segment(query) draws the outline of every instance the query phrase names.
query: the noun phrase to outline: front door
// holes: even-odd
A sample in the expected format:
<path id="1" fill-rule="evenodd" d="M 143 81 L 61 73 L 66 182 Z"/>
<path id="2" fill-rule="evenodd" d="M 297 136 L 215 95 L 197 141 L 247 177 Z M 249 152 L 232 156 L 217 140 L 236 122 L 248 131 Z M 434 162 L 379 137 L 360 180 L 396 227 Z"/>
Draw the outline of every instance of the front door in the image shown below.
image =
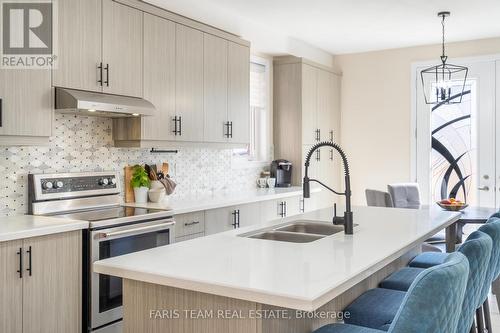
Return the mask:
<path id="1" fill-rule="evenodd" d="M 497 63 L 492 60 L 463 64 L 469 68 L 469 73 L 461 103 L 455 104 L 429 105 L 425 104 L 422 85 L 419 79 L 416 86 L 417 113 L 416 118 L 416 176 L 422 192 L 422 201 L 429 204 L 445 198 L 453 197 L 466 202 L 472 206 L 497 207 L 500 196 L 496 196 L 497 183 L 500 173 L 496 166 L 496 146 L 500 147 L 496 142 L 496 104 L 496 82 Z M 453 95 L 461 91 L 463 81 L 451 82 Z M 418 68 L 416 75 L 420 80 L 420 71 L 424 68 Z"/>

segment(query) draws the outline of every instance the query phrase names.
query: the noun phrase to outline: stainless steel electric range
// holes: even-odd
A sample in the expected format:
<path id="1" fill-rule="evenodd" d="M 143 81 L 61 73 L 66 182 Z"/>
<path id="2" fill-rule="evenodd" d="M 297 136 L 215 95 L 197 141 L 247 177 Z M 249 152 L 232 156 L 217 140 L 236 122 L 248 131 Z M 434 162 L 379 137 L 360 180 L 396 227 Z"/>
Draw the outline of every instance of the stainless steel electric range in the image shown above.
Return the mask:
<path id="1" fill-rule="evenodd" d="M 122 282 L 120 278 L 94 273 L 92 269 L 92 263 L 99 260 L 170 244 L 174 239 L 174 220 L 168 211 L 135 208 L 121 205 L 119 180 L 117 172 L 90 172 L 86 173 L 29 174 L 29 214 L 42 215 L 88 221 L 89 228 L 83 231 L 83 287 L 83 303 L 82 308 L 83 332 L 102 333 L 122 333 Z"/>

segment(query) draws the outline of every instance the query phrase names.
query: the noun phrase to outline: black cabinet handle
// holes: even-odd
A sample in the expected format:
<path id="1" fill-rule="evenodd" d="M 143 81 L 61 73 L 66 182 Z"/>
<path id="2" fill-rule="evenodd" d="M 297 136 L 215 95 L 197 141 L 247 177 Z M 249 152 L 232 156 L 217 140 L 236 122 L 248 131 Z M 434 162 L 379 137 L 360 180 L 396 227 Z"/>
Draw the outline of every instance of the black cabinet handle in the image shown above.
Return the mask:
<path id="1" fill-rule="evenodd" d="M 232 138 L 233 136 L 233 123 L 231 120 L 229 123 L 229 138 Z"/>
<path id="2" fill-rule="evenodd" d="M 302 214 L 305 210 L 305 199 L 303 198 L 300 199 L 299 208 L 300 212 L 302 212 Z"/>
<path id="3" fill-rule="evenodd" d="M 330 160 L 333 161 L 334 157 L 334 150 L 332 149 L 330 149 Z"/>
<path id="4" fill-rule="evenodd" d="M 179 127 L 178 132 L 179 136 L 182 136 L 182 117 L 180 116 L 178 117 Z"/>
<path id="5" fill-rule="evenodd" d="M 105 71 L 106 69 L 106 81 L 103 83 L 105 83 L 108 88 L 109 86 L 109 80 L 110 72 L 110 68 L 109 64 L 106 64 Z"/>
<path id="6" fill-rule="evenodd" d="M 19 278 L 22 278 L 23 276 L 23 253 L 22 248 L 19 248 L 19 252 L 18 250 L 17 255 L 19 255 L 19 270 L 16 271 L 19 273 Z"/>
<path id="7" fill-rule="evenodd" d="M 235 229 L 239 227 L 239 211 L 237 210 L 235 210 L 231 213 L 233 217 L 233 223 L 231 224 L 234 228 Z"/>
<path id="8" fill-rule="evenodd" d="M 2 125 L 3 115 L 2 110 L 3 112 L 2 107 L 2 98 L 0 98 L 0 127 L 4 126 Z"/>
<path id="9" fill-rule="evenodd" d="M 333 130 L 331 130 L 330 133 L 330 141 L 333 142 L 334 141 Z"/>
<path id="10" fill-rule="evenodd" d="M 240 209 L 236 210 L 237 220 L 237 225 L 239 229 L 240 226 L 240 210 L 238 210 Z"/>
<path id="11" fill-rule="evenodd" d="M 174 128 L 173 132 L 176 137 L 177 135 L 177 116 L 174 116 L 172 120 L 173 120 L 174 124 Z"/>
<path id="12" fill-rule="evenodd" d="M 280 211 L 279 216 L 283 218 L 284 217 L 286 216 L 286 202 L 282 201 L 282 203 L 281 201 L 279 205 L 280 207 Z"/>
<path id="13" fill-rule="evenodd" d="M 320 161 L 321 159 L 320 149 L 319 148 L 316 152 L 316 161 Z"/>
<path id="14" fill-rule="evenodd" d="M 184 226 L 189 226 L 196 225 L 200 223 L 199 221 L 192 221 L 194 222 L 190 222 L 184 223 Z"/>
<path id="15" fill-rule="evenodd" d="M 29 276 L 32 276 L 32 248 L 30 245 L 29 248 L 27 251 L 28 255 L 29 253 L 28 262 L 28 266 L 27 271 L 29 272 Z"/>
<path id="16" fill-rule="evenodd" d="M 224 137 L 229 138 L 230 138 L 230 122 L 228 121 L 224 123 Z"/>
<path id="17" fill-rule="evenodd" d="M 284 217 L 288 216 L 287 215 L 287 203 L 285 200 L 284 205 Z"/>
<path id="18" fill-rule="evenodd" d="M 103 86 L 103 66 L 102 61 L 97 68 L 99 69 L 99 80 L 97 82 L 101 85 L 99 86 Z"/>

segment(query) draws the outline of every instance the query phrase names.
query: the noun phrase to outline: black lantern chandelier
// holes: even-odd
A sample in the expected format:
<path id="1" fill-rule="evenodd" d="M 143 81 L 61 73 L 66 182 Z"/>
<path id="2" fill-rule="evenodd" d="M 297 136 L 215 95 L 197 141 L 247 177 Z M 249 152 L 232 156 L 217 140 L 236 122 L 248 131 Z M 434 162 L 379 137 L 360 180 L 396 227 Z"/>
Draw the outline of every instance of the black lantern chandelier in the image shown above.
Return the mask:
<path id="1" fill-rule="evenodd" d="M 442 26 L 442 47 L 441 64 L 425 69 L 421 71 L 421 77 L 425 100 L 426 104 L 456 104 L 461 103 L 464 91 L 468 73 L 468 69 L 467 67 L 455 65 L 447 63 L 448 58 L 445 53 L 445 18 L 450 16 L 450 12 L 439 12 L 437 16 L 442 18 L 441 22 Z"/>

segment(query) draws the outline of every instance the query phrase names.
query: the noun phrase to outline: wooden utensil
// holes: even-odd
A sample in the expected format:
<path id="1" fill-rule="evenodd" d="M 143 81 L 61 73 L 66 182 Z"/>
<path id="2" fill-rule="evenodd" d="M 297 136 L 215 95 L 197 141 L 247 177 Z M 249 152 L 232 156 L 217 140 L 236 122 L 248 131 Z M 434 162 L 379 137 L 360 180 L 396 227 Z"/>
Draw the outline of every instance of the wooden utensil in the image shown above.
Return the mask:
<path id="1" fill-rule="evenodd" d="M 163 162 L 161 168 L 162 174 L 163 172 L 164 177 L 166 177 L 169 172 L 169 164 L 167 162 Z"/>
<path id="2" fill-rule="evenodd" d="M 126 203 L 130 203 L 135 202 L 135 198 L 133 189 L 130 183 L 133 173 L 133 166 L 125 166 L 124 169 L 125 189 L 125 197 L 124 199 Z"/>

